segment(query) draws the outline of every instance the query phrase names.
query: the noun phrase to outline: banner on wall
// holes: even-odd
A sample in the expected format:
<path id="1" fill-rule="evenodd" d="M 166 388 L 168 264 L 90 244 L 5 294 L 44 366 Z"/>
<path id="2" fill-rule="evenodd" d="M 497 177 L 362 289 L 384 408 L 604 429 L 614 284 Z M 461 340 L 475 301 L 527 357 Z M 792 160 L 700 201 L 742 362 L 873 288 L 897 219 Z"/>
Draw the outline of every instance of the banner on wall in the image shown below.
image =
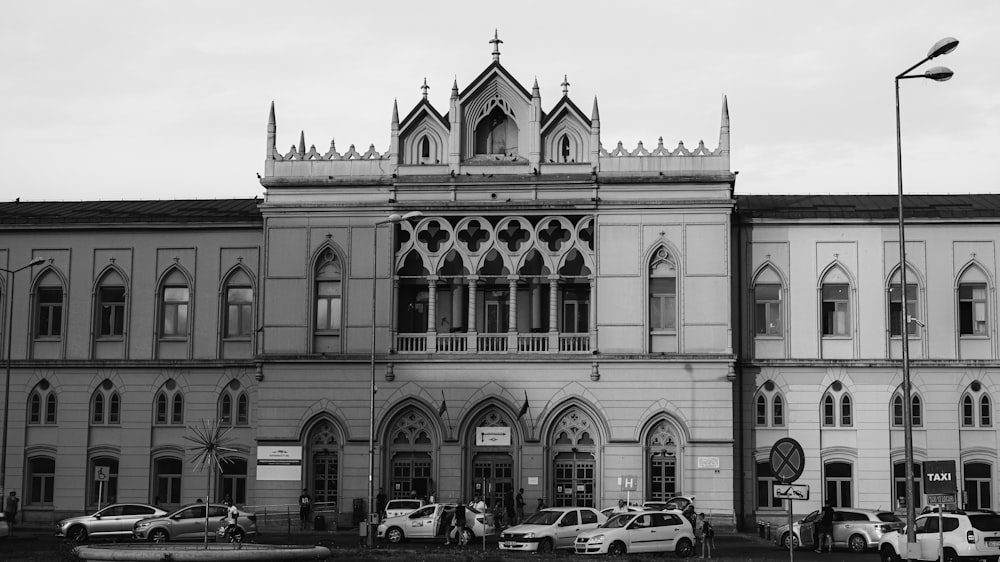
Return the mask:
<path id="1" fill-rule="evenodd" d="M 302 481 L 302 446 L 257 446 L 257 463 L 256 478 L 258 480 Z"/>

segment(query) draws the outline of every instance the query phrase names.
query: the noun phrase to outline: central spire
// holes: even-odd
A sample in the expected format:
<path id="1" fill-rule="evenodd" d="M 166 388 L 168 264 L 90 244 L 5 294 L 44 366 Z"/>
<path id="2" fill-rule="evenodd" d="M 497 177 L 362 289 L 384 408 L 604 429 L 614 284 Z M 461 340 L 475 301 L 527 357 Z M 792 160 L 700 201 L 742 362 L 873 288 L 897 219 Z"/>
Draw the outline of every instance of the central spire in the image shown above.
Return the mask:
<path id="1" fill-rule="evenodd" d="M 496 28 L 493 40 L 488 41 L 494 45 L 492 55 L 494 62 L 499 62 L 500 55 L 499 46 L 503 41 L 498 38 L 498 33 Z"/>

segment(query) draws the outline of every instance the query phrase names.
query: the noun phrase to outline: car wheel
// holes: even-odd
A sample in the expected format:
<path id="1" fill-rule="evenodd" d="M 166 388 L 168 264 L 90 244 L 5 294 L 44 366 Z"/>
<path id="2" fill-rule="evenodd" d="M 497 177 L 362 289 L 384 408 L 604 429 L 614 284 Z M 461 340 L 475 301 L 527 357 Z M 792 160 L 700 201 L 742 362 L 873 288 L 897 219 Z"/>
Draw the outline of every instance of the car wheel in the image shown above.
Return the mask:
<path id="1" fill-rule="evenodd" d="M 398 527 L 392 527 L 387 530 L 385 535 L 387 540 L 391 543 L 399 543 L 404 537 L 403 531 Z"/>
<path id="2" fill-rule="evenodd" d="M 550 538 L 546 538 L 542 539 L 538 546 L 538 552 L 543 553 L 552 553 L 554 544 Z"/>
<path id="3" fill-rule="evenodd" d="M 157 529 L 150 532 L 149 537 L 150 542 L 159 543 L 163 543 L 169 541 L 169 535 L 165 530 L 161 529 Z"/>
<path id="4" fill-rule="evenodd" d="M 688 538 L 683 538 L 678 540 L 676 544 L 675 551 L 678 557 L 682 558 L 686 558 L 691 557 L 694 553 L 694 548 L 693 544 Z"/>
<path id="5" fill-rule="evenodd" d="M 789 542 L 790 540 L 793 544 L 792 548 L 799 548 L 799 541 L 797 536 L 790 535 L 789 533 L 785 533 L 782 537 L 780 542 L 786 550 L 790 547 Z"/>
<path id="6" fill-rule="evenodd" d="M 619 541 L 616 541 L 610 545 L 608 549 L 608 554 L 614 556 L 618 556 L 626 554 L 626 549 L 625 544 Z"/>
<path id="7" fill-rule="evenodd" d="M 461 545 L 466 545 L 472 541 L 475 536 L 473 532 L 469 529 L 465 528 L 461 533 L 459 540 Z"/>
<path id="8" fill-rule="evenodd" d="M 899 562 L 899 557 L 895 551 L 891 546 L 885 545 L 880 550 L 880 558 L 882 562 Z"/>
<path id="9" fill-rule="evenodd" d="M 83 525 L 78 525 L 69 529 L 67 535 L 69 539 L 75 543 L 83 543 L 87 541 L 88 535 L 87 529 Z"/>
<path id="10" fill-rule="evenodd" d="M 958 562 L 960 559 L 955 550 L 950 548 L 944 548 L 943 558 L 944 562 Z"/>
<path id="11" fill-rule="evenodd" d="M 853 534 L 848 540 L 848 547 L 851 552 L 860 553 L 866 551 L 868 546 L 867 539 L 863 535 L 857 534 Z"/>

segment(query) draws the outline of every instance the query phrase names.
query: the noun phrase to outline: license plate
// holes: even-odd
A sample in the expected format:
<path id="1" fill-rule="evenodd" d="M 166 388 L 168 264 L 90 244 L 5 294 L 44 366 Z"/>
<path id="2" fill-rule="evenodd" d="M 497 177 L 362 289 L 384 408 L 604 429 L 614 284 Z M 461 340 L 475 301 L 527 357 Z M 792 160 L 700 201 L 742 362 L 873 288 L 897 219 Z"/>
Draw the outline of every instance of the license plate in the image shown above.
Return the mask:
<path id="1" fill-rule="evenodd" d="M 504 544 L 505 548 L 513 548 L 517 546 L 517 543 L 513 542 L 505 542 Z"/>
<path id="2" fill-rule="evenodd" d="M 996 547 L 1000 546 L 1000 537 L 996 537 L 998 538 L 987 538 L 985 542 L 986 542 L 987 545 L 992 547 Z"/>

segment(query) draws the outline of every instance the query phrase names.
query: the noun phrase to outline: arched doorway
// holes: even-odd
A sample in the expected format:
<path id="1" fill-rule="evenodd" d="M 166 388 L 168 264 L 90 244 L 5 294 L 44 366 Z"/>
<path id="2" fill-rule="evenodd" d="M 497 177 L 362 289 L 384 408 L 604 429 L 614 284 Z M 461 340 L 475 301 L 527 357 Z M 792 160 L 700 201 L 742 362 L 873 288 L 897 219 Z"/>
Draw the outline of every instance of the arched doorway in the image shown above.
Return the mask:
<path id="1" fill-rule="evenodd" d="M 474 419 L 469 436 L 468 448 L 470 452 L 472 477 L 469 487 L 471 496 L 482 496 L 488 507 L 498 509 L 513 501 L 515 482 L 515 472 L 513 452 L 516 448 L 516 436 L 510 416 L 497 407 L 489 407 Z M 501 445 L 487 445 L 488 441 L 481 440 L 478 436 L 482 428 L 506 428 L 496 434 L 507 433 L 510 437 L 510 443 L 500 440 Z"/>
<path id="2" fill-rule="evenodd" d="M 307 459 L 309 459 L 307 483 L 311 484 L 310 489 L 314 502 L 337 502 L 339 498 L 339 460 L 340 446 L 338 437 L 339 433 L 333 423 L 328 420 L 322 420 L 314 425 L 308 434 L 307 441 Z"/>
<path id="3" fill-rule="evenodd" d="M 650 432 L 647 439 L 647 479 L 648 501 L 662 501 L 681 493 L 678 463 L 678 440 L 673 425 L 664 420 L 657 423 Z"/>
<path id="4" fill-rule="evenodd" d="M 389 499 L 397 499 L 413 497 L 429 497 L 436 494 L 433 478 L 433 466 L 432 453 L 434 445 L 432 426 L 425 415 L 415 407 L 409 407 L 396 416 L 391 423 L 386 443 L 390 477 L 389 488 Z"/>
<path id="5" fill-rule="evenodd" d="M 572 407 L 565 412 L 554 425 L 550 436 L 553 472 L 553 506 L 573 506 L 594 507 L 596 492 L 596 427 L 592 419 L 578 407 Z"/>

